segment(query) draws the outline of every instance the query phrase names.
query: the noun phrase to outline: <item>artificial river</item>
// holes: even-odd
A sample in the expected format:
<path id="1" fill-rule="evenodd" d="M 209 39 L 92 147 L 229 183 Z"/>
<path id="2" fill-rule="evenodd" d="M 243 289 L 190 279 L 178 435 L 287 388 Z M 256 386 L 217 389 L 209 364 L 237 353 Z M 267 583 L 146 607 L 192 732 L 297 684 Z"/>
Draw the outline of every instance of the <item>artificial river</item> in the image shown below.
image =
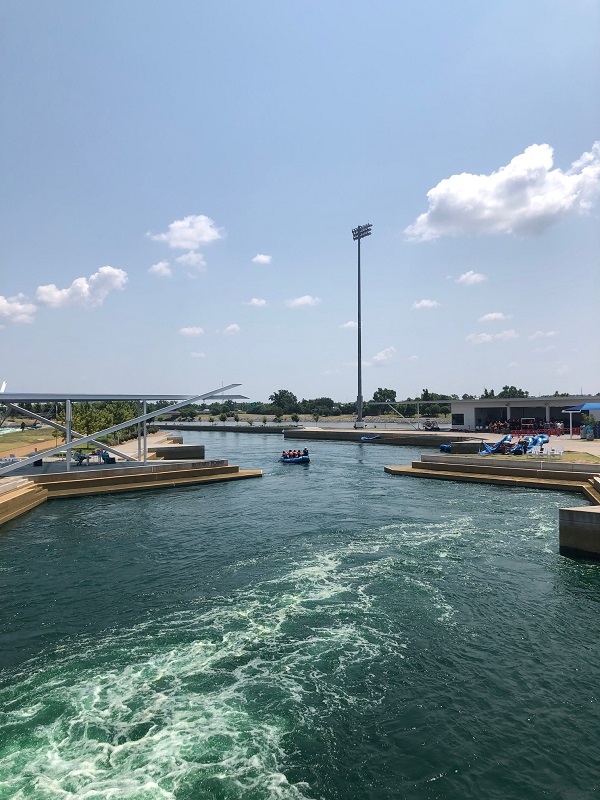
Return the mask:
<path id="1" fill-rule="evenodd" d="M 311 465 L 280 465 L 283 437 L 216 432 L 186 435 L 186 443 L 205 442 L 208 455 L 265 471 L 259 480 L 124 495 L 52 501 L 0 530 L 0 798 L 176 800 L 302 798 L 333 800 L 584 799 L 600 791 L 598 764 L 600 661 L 598 653 L 600 565 L 566 559 L 558 555 L 557 506 L 573 504 L 573 495 L 480 485 L 399 479 L 383 473 L 383 464 L 409 463 L 419 452 L 408 448 L 329 442 L 313 443 Z"/>

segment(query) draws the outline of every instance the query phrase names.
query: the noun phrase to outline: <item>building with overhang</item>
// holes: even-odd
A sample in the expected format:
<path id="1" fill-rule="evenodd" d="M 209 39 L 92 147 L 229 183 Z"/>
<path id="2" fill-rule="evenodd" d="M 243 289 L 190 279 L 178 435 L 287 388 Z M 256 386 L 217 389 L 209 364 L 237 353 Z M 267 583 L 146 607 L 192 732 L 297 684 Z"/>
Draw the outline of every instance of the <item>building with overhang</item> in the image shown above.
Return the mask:
<path id="1" fill-rule="evenodd" d="M 452 429 L 474 431 L 485 428 L 494 423 L 519 423 L 523 420 L 534 420 L 538 424 L 554 424 L 561 422 L 568 428 L 569 416 L 564 410 L 588 403 L 598 402 L 599 396 L 584 395 L 563 397 L 548 396 L 520 398 L 481 398 L 470 400 L 451 400 Z M 579 427 L 581 414 L 573 411 L 573 425 Z M 600 414 L 595 415 L 600 419 Z"/>

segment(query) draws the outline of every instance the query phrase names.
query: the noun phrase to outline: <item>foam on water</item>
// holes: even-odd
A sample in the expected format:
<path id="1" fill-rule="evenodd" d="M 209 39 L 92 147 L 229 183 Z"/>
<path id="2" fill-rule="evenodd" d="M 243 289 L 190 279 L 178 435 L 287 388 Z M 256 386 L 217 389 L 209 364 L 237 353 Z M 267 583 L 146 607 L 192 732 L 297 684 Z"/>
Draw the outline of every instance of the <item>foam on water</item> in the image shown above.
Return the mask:
<path id="1" fill-rule="evenodd" d="M 342 568 L 340 552 L 319 552 L 274 579 L 161 620 L 109 635 L 97 642 L 82 639 L 64 646 L 53 658 L 39 658 L 27 664 L 0 691 L 1 723 L 0 778 L 9 796 L 174 798 L 187 796 L 190 791 L 217 791 L 219 796 L 310 797 L 310 787 L 286 781 L 286 740 L 295 727 L 319 728 L 319 714 L 345 706 L 380 703 L 384 694 L 381 685 L 366 685 L 347 674 L 384 655 L 402 657 L 403 637 L 372 612 L 367 576 Z"/>

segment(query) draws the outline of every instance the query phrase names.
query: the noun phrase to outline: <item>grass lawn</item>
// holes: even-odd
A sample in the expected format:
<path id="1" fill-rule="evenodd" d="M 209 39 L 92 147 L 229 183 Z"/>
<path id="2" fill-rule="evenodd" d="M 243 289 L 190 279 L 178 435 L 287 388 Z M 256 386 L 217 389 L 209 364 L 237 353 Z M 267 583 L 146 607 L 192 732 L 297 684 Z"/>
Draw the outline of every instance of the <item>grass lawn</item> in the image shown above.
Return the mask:
<path id="1" fill-rule="evenodd" d="M 53 440 L 52 429 L 49 427 L 42 427 L 33 431 L 28 429 L 21 431 L 0 435 L 0 451 L 9 450 L 16 447 L 31 445 L 35 446 L 42 442 L 47 442 Z"/>

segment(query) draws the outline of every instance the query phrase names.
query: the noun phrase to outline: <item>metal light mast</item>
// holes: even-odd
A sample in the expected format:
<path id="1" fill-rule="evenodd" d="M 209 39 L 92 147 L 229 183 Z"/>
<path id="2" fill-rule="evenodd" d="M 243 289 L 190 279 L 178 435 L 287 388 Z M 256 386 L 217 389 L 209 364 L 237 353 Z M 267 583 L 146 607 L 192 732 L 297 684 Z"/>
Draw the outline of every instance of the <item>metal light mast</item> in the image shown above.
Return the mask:
<path id="1" fill-rule="evenodd" d="M 362 351 L 361 332 L 362 328 L 361 313 L 361 273 L 360 250 L 361 239 L 371 235 L 372 224 L 361 225 L 352 230 L 353 240 L 357 241 L 358 247 L 358 345 L 358 383 L 356 428 L 363 428 L 364 426 L 362 413 L 363 409 L 362 384 Z"/>

